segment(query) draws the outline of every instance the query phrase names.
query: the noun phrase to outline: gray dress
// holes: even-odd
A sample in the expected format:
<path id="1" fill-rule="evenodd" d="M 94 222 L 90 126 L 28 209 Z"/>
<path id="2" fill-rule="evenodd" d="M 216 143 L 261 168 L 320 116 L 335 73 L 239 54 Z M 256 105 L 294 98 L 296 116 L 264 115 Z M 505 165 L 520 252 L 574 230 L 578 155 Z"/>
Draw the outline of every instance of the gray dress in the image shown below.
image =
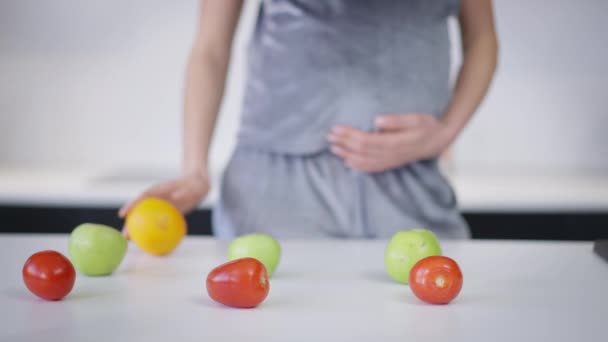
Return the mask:
<path id="1" fill-rule="evenodd" d="M 469 230 L 458 209 L 455 195 L 450 185 L 440 172 L 437 158 L 419 161 L 383 173 L 365 174 L 348 169 L 341 160 L 330 152 L 326 136 L 335 124 L 344 124 L 371 132 L 376 116 L 387 113 L 426 112 L 441 117 L 450 97 L 450 44 L 446 19 L 458 11 L 458 0 L 267 0 L 261 2 L 256 24 L 248 50 L 245 92 L 237 145 L 222 178 L 219 200 L 213 214 L 213 232 L 221 239 L 252 232 L 266 232 L 279 237 L 302 237 L 387 238 L 398 230 L 422 227 L 432 229 L 441 238 L 468 238 Z"/>

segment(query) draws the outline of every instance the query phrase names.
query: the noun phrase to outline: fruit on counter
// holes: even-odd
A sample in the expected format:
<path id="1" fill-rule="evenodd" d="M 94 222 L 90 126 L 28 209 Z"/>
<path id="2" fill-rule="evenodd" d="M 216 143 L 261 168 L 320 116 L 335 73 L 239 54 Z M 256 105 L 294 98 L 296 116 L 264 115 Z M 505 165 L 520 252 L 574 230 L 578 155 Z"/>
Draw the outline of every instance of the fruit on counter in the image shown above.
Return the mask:
<path id="1" fill-rule="evenodd" d="M 69 256 L 75 267 L 81 273 L 90 276 L 102 276 L 112 274 L 118 267 L 126 254 L 128 243 L 125 237 L 116 229 L 102 224 L 90 223 L 83 223 L 76 227 L 71 233 L 69 239 Z"/>
<path id="2" fill-rule="evenodd" d="M 446 256 L 431 256 L 422 259 L 415 264 L 411 271 L 409 278 L 409 286 L 413 293 L 420 299 L 431 304 L 448 304 L 459 295 L 463 285 L 463 274 L 457 262 L 451 258 Z"/>
<path id="3" fill-rule="evenodd" d="M 206 287 L 209 297 L 215 301 L 224 305 L 237 308 L 255 308 L 267 298 L 270 288 L 269 278 L 265 266 L 258 260 L 254 258 L 246 257 L 227 262 L 218 266 L 210 271 L 206 280 Z"/>
<path id="4" fill-rule="evenodd" d="M 129 237 L 139 248 L 153 255 L 162 256 L 169 254 L 180 244 L 187 232 L 187 223 L 184 216 L 174 205 L 167 201 L 156 197 L 148 197 L 138 202 L 131 211 L 127 214 L 125 224 Z"/>
<path id="5" fill-rule="evenodd" d="M 392 236 L 385 249 L 385 269 L 389 276 L 398 283 L 407 284 L 409 279 L 410 269 L 420 260 L 429 256 L 441 255 L 442 252 L 440 244 L 436 236 L 432 231 L 422 228 L 414 228 L 416 229 L 404 230 L 399 231 Z"/>
<path id="6" fill-rule="evenodd" d="M 256 259 L 263 263 L 267 271 L 269 277 L 271 278 L 280 262 L 281 256 L 281 247 L 278 241 L 270 235 L 262 233 L 254 233 L 240 236 L 232 240 L 228 248 L 228 259 L 233 260 L 247 257 L 251 257 Z"/>
<path id="7" fill-rule="evenodd" d="M 27 259 L 22 268 L 22 276 L 24 283 L 30 292 L 43 299 L 53 301 L 60 300 L 69 294 L 72 290 L 75 284 L 76 274 L 75 268 L 68 258 L 59 252 L 52 250 L 44 250 L 33 254 Z"/>

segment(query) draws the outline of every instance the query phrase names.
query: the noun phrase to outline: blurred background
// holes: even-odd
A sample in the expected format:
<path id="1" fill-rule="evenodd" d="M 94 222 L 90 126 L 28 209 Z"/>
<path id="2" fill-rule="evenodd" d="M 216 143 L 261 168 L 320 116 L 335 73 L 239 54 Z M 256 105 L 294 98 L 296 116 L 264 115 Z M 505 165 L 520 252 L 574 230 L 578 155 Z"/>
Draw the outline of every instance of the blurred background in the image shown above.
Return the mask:
<path id="1" fill-rule="evenodd" d="M 88 0 L 0 0 L 0 214 L 2 231 L 26 231 L 67 232 L 83 220 L 120 225 L 115 209 L 151 184 L 177 175 L 181 153 L 181 106 L 185 63 L 193 38 L 197 16 L 197 1 L 119 0 L 96 1 Z M 565 1 L 561 0 L 494 0 L 500 46 L 500 64 L 490 93 L 453 149 L 445 171 L 455 187 L 461 207 L 473 229 L 475 238 L 592 239 L 608 236 L 608 117 L 606 90 L 608 82 L 608 46 L 606 42 L 608 2 L 604 0 Z M 227 89 L 213 143 L 211 157 L 212 176 L 216 185 L 234 145 L 242 96 L 244 51 L 259 1 L 249 0 L 237 33 Z M 216 187 L 197 211 L 189 216 L 193 233 L 207 234 L 210 230 L 209 213 L 216 195 Z M 451 22 L 454 73 L 460 62 L 457 23 Z"/>

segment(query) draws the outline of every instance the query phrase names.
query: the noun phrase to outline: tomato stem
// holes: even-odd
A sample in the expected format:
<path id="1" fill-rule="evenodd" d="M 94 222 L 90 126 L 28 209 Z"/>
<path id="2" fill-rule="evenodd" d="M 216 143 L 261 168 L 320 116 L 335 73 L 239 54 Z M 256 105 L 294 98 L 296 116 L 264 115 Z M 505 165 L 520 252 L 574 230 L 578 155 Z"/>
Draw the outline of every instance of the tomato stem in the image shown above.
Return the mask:
<path id="1" fill-rule="evenodd" d="M 440 276 L 435 279 L 435 284 L 438 285 L 436 286 L 441 288 L 445 287 L 445 282 L 446 282 L 444 277 L 442 276 Z"/>

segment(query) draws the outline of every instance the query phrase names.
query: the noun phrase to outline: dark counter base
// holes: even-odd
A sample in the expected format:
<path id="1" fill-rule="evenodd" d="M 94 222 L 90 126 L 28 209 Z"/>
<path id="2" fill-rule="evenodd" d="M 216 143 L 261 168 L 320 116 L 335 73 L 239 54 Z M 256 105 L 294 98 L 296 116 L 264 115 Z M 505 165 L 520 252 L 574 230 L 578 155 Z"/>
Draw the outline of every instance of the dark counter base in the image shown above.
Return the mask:
<path id="1" fill-rule="evenodd" d="M 598 239 L 608 239 L 608 213 L 587 213 L 583 212 L 561 213 L 521 213 L 517 212 L 505 213 L 483 213 L 465 212 L 464 215 L 471 227 L 474 239 L 521 239 L 544 240 L 579 240 L 590 241 Z M 101 223 L 120 228 L 123 221 L 116 216 L 117 209 L 84 208 L 0 206 L 0 233 L 68 233 L 79 224 L 85 222 Z M 211 210 L 199 210 L 188 215 L 189 233 L 193 235 L 211 235 Z"/>

